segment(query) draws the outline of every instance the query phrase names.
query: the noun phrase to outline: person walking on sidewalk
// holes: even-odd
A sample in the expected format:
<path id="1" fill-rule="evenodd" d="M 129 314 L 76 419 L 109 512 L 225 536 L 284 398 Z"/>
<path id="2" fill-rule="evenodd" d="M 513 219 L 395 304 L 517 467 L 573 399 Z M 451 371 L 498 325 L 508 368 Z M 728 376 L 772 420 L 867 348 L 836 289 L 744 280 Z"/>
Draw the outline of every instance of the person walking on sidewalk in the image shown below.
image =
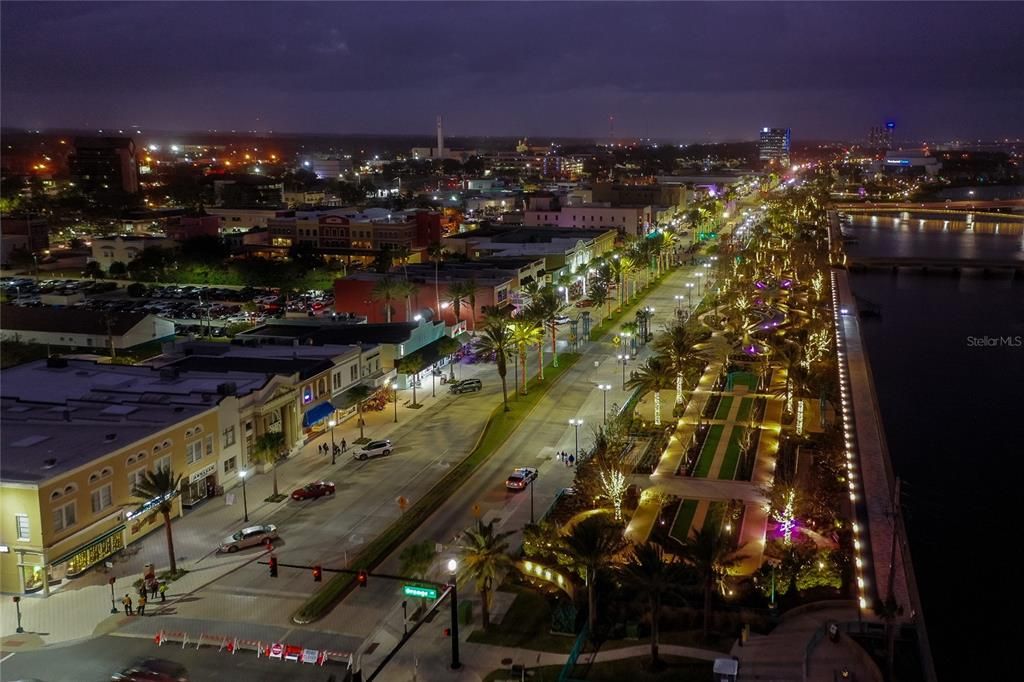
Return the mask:
<path id="1" fill-rule="evenodd" d="M 126 593 L 122 601 L 126 616 L 132 616 L 133 614 L 132 600 L 130 596 Z"/>
<path id="2" fill-rule="evenodd" d="M 148 584 L 150 592 L 149 599 L 155 599 L 158 593 L 159 586 L 159 582 L 155 579 Z"/>
<path id="3" fill-rule="evenodd" d="M 147 603 L 147 599 L 144 593 L 139 598 L 137 611 L 139 616 L 145 616 L 145 608 Z"/>
<path id="4" fill-rule="evenodd" d="M 346 440 L 342 437 L 341 444 L 341 452 L 344 453 L 347 451 L 347 444 Z"/>
<path id="5" fill-rule="evenodd" d="M 166 581 L 161 581 L 159 585 L 159 591 L 160 601 L 165 603 L 166 599 L 167 585 Z"/>

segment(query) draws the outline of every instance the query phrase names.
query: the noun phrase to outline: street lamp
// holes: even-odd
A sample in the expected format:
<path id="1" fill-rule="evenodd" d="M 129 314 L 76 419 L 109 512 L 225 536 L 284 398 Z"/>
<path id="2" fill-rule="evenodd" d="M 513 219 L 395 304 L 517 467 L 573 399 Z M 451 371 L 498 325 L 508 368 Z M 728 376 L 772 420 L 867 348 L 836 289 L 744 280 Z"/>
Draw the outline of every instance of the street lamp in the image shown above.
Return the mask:
<path id="1" fill-rule="evenodd" d="M 452 641 L 451 656 L 451 661 L 450 665 L 451 669 L 459 669 L 461 665 L 459 658 L 458 614 L 457 603 L 457 572 L 458 564 L 455 559 L 450 559 L 447 563 L 447 567 L 450 575 L 451 597 L 451 637 Z"/>
<path id="2" fill-rule="evenodd" d="M 629 355 L 624 353 L 617 355 L 618 360 L 622 362 L 622 389 L 625 390 L 626 388 L 626 380 L 625 371 L 626 365 Z"/>
<path id="3" fill-rule="evenodd" d="M 530 491 L 530 525 L 534 525 L 534 493 L 533 489 L 537 479 L 535 476 L 534 479 L 530 481 L 529 485 Z"/>
<path id="4" fill-rule="evenodd" d="M 244 522 L 249 522 L 249 519 L 247 509 L 247 504 L 246 485 L 245 483 L 248 471 L 244 470 L 239 470 L 239 476 L 242 482 L 243 496 Z"/>
<path id="5" fill-rule="evenodd" d="M 698 296 L 701 296 L 702 288 L 702 279 L 704 276 L 704 272 L 699 272 L 694 275 L 698 278 L 697 280 Z"/>
<path id="6" fill-rule="evenodd" d="M 118 613 L 118 610 L 116 606 L 116 600 L 114 592 L 114 586 L 116 579 L 115 577 L 111 576 L 108 581 L 110 587 L 111 595 L 111 609 L 110 613 L 113 615 Z"/>
<path id="7" fill-rule="evenodd" d="M 688 282 L 684 284 L 687 289 L 688 307 L 692 311 L 692 289 L 694 286 L 694 282 Z"/>
<path id="8" fill-rule="evenodd" d="M 579 428 L 584 423 L 582 419 L 570 419 L 569 424 L 574 427 L 575 431 L 575 455 L 577 463 L 580 457 L 579 450 L 579 438 L 578 436 Z"/>
<path id="9" fill-rule="evenodd" d="M 334 419 L 330 419 L 328 423 L 330 429 L 332 445 L 332 465 L 336 464 L 336 450 L 334 429 L 338 423 Z"/>
<path id="10" fill-rule="evenodd" d="M 613 387 L 609 384 L 600 384 L 596 387 L 602 391 L 603 397 L 603 423 L 607 425 L 607 394 Z"/>
<path id="11" fill-rule="evenodd" d="M 569 292 L 567 287 L 563 286 L 559 286 L 558 291 L 564 293 L 565 295 L 565 303 L 568 304 L 569 302 Z"/>
<path id="12" fill-rule="evenodd" d="M 16 609 L 17 620 L 16 633 L 23 633 L 24 630 L 21 624 L 21 619 L 22 619 L 20 607 L 21 596 L 13 596 L 12 599 L 15 605 Z"/>
<path id="13" fill-rule="evenodd" d="M 677 313 L 680 309 L 681 305 L 681 301 L 683 297 L 682 295 L 674 295 L 674 299 L 676 302 L 676 307 Z"/>
<path id="14" fill-rule="evenodd" d="M 397 382 L 392 382 L 391 387 L 394 393 L 394 422 L 397 423 L 398 421 L 398 405 L 397 386 Z"/>

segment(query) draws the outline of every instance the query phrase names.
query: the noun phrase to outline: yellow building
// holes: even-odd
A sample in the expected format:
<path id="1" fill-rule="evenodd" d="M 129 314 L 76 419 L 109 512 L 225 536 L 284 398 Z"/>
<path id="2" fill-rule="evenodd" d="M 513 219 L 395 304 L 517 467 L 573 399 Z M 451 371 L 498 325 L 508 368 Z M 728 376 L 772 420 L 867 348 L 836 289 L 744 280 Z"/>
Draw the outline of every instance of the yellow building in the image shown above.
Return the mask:
<path id="1" fill-rule="evenodd" d="M 3 398 L 0 403 L 3 426 L 4 459 L 0 477 L 0 579 L 4 593 L 42 591 L 48 594 L 51 585 L 73 577 L 162 525 L 162 515 L 145 512 L 156 503 L 133 497 L 133 485 L 146 471 L 166 467 L 182 476 L 182 492 L 187 493 L 187 485 L 204 482 L 217 469 L 219 453 L 217 406 L 70 402 L 62 406 Z M 176 494 L 173 516 L 181 516 L 181 494 Z"/>

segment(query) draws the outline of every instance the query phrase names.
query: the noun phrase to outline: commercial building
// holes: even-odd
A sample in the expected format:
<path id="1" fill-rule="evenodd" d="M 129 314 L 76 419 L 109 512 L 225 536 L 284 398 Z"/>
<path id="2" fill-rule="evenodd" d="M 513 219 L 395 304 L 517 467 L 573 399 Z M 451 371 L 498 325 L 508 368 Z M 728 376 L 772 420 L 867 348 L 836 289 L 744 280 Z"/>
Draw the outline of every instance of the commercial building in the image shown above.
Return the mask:
<path id="1" fill-rule="evenodd" d="M 0 219 L 0 233 L 5 239 L 12 238 L 11 245 L 23 248 L 31 253 L 41 252 L 49 248 L 49 224 L 46 219 L 15 215 L 2 215 Z M 4 255 L 8 253 L 5 248 Z"/>
<path id="2" fill-rule="evenodd" d="M 167 237 L 178 242 L 201 236 L 216 237 L 220 235 L 220 221 L 218 217 L 209 215 L 201 216 L 183 216 L 170 220 L 163 230 Z"/>
<path id="3" fill-rule="evenodd" d="M 111 263 L 118 262 L 128 264 L 145 249 L 150 247 L 173 248 L 176 244 L 175 240 L 160 236 L 122 235 L 113 235 L 93 238 L 91 248 L 91 259 L 99 264 L 105 270 L 109 270 Z"/>
<path id="4" fill-rule="evenodd" d="M 765 127 L 760 130 L 759 151 L 759 158 L 762 163 L 774 163 L 784 166 L 788 166 L 790 162 L 790 154 L 791 132 L 789 128 L 771 128 Z"/>
<path id="5" fill-rule="evenodd" d="M 241 175 L 229 178 L 214 180 L 214 190 L 216 203 L 220 206 L 231 208 L 280 208 L 284 206 L 284 182 L 256 175 Z"/>
<path id="6" fill-rule="evenodd" d="M 286 205 L 291 208 L 295 208 L 305 206 L 321 206 L 326 199 L 326 193 L 322 191 L 296 190 L 292 191 L 284 190 L 283 195 L 283 200 Z"/>
<path id="7" fill-rule="evenodd" d="M 584 267 L 592 260 L 614 250 L 618 231 L 614 228 L 535 228 L 489 225 L 478 229 L 447 236 L 441 240 L 445 250 L 464 255 L 473 260 L 493 261 L 497 259 L 544 259 L 544 275 L 550 276 L 565 269 L 569 275 Z"/>
<path id="8" fill-rule="evenodd" d="M 868 137 L 868 144 L 869 148 L 879 150 L 889 150 L 893 148 L 893 143 L 895 128 L 895 123 L 891 121 L 887 121 L 884 125 L 874 126 L 870 129 Z"/>
<path id="9" fill-rule="evenodd" d="M 279 208 L 237 208 L 209 207 L 204 209 L 206 214 L 217 217 L 222 231 L 243 229 L 247 230 L 254 227 L 265 228 L 271 219 L 293 216 L 295 211 Z"/>
<path id="10" fill-rule="evenodd" d="M 74 140 L 74 151 L 69 160 L 69 167 L 72 180 L 86 195 L 101 195 L 116 192 L 135 194 L 139 189 L 136 149 L 132 138 L 114 137 L 81 137 Z"/>
<path id="11" fill-rule="evenodd" d="M 1 309 L 3 324 L 0 330 L 0 337 L 7 341 L 17 340 L 28 343 L 44 344 L 59 349 L 126 350 L 143 344 L 174 338 L 174 325 L 171 321 L 146 313 L 117 313 L 103 314 L 84 309 L 48 307 L 37 308 L 3 305 Z"/>
<path id="12" fill-rule="evenodd" d="M 353 172 L 353 164 L 351 156 L 347 157 L 313 157 L 303 160 L 302 167 L 306 170 L 313 172 L 318 178 L 325 179 L 334 179 L 341 178 Z"/>
<path id="13" fill-rule="evenodd" d="M 549 226 L 565 228 L 614 228 L 627 235 L 642 236 L 650 230 L 654 222 L 654 210 L 651 205 L 625 206 L 614 207 L 608 204 L 594 204 L 567 206 L 551 210 L 545 209 L 527 209 L 524 213 L 523 226 Z"/>
<path id="14" fill-rule="evenodd" d="M 680 185 L 653 183 L 641 184 L 596 183 L 592 187 L 591 202 L 596 203 L 608 203 L 613 207 L 630 205 L 685 208 L 687 201 L 687 195 L 686 188 Z"/>
<path id="15" fill-rule="evenodd" d="M 873 162 L 872 167 L 875 172 L 893 173 L 913 175 L 923 175 L 934 176 L 938 174 L 941 168 L 940 160 L 923 150 L 900 150 L 887 152 L 884 159 Z"/>

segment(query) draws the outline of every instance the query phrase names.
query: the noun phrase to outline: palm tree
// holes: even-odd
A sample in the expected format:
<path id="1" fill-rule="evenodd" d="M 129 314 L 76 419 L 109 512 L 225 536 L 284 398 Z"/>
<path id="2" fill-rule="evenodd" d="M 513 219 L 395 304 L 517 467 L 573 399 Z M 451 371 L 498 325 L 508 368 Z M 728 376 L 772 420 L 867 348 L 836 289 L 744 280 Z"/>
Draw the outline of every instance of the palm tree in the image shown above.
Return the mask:
<path id="1" fill-rule="evenodd" d="M 255 439 L 253 446 L 252 458 L 261 463 L 273 465 L 280 455 L 285 446 L 285 437 L 283 431 L 270 431 L 262 434 Z M 277 475 L 277 468 L 275 465 L 272 470 L 273 478 L 273 494 L 275 497 L 279 495 Z"/>
<path id="2" fill-rule="evenodd" d="M 676 396 L 675 401 L 677 405 L 683 403 L 683 378 L 686 370 L 702 361 L 703 357 L 694 347 L 696 340 L 683 323 L 674 323 L 661 335 L 652 344 L 654 350 L 666 360 L 666 369 L 675 374 L 675 384 Z"/>
<path id="3" fill-rule="evenodd" d="M 599 308 L 604 304 L 606 307 L 606 317 L 610 316 L 610 310 L 611 300 L 607 286 L 604 282 L 598 281 L 592 285 L 590 293 L 590 298 L 595 308 Z"/>
<path id="4" fill-rule="evenodd" d="M 622 569 L 622 578 L 624 583 L 638 594 L 647 598 L 651 619 L 651 667 L 656 669 L 660 664 L 658 649 L 660 614 L 663 597 L 678 591 L 682 578 L 681 566 L 675 559 L 667 559 L 660 545 L 650 542 L 634 547 L 628 562 Z"/>
<path id="5" fill-rule="evenodd" d="M 403 292 L 402 283 L 389 277 L 384 277 L 376 283 L 371 292 L 372 299 L 376 301 L 384 301 L 385 305 L 386 320 L 389 324 L 392 320 L 392 313 L 391 302 L 396 298 L 401 296 Z"/>
<path id="6" fill-rule="evenodd" d="M 444 251 L 440 242 L 432 242 L 427 248 L 427 253 L 430 259 L 435 264 L 435 291 L 436 305 L 435 312 L 439 320 L 441 313 L 438 280 L 439 274 L 439 265 L 442 261 L 444 257 Z"/>
<path id="7" fill-rule="evenodd" d="M 409 322 L 413 321 L 412 305 L 411 298 L 418 291 L 418 287 L 413 283 L 406 280 L 395 281 L 395 295 L 400 298 L 404 298 L 406 310 L 405 321 Z"/>
<path id="8" fill-rule="evenodd" d="M 157 499 L 161 500 L 155 509 L 163 516 L 171 574 L 177 573 L 170 514 L 173 509 L 173 499 L 180 489 L 181 475 L 174 475 L 168 466 L 154 471 L 146 471 L 142 477 L 134 486 L 132 490 L 133 496 L 147 501 Z"/>
<path id="9" fill-rule="evenodd" d="M 694 569 L 703 585 L 704 599 L 703 624 L 703 637 L 707 639 L 709 631 L 712 598 L 712 594 L 727 571 L 738 563 L 742 557 L 737 556 L 732 547 L 731 539 L 722 528 L 695 530 L 687 541 L 680 547 L 680 555 L 683 561 Z"/>
<path id="10" fill-rule="evenodd" d="M 588 626 L 592 637 L 596 623 L 596 600 L 595 585 L 597 572 L 608 565 L 614 555 L 621 550 L 625 543 L 620 527 L 612 523 L 603 515 L 589 516 L 574 526 L 564 540 L 568 553 L 583 572 L 588 592 Z"/>
<path id="11" fill-rule="evenodd" d="M 495 360 L 502 385 L 504 411 L 509 411 L 506 380 L 507 370 L 507 359 L 514 350 L 514 344 L 509 326 L 506 320 L 501 318 L 487 317 L 484 321 L 483 334 L 475 339 L 475 345 L 479 352 L 495 354 Z"/>
<path id="12" fill-rule="evenodd" d="M 438 340 L 438 352 L 443 356 L 448 356 L 457 352 L 460 348 L 461 344 L 453 338 L 447 335 Z M 455 381 L 455 376 L 454 369 L 455 363 L 454 359 L 449 363 L 450 371 L 450 381 Z"/>
<path id="13" fill-rule="evenodd" d="M 473 324 L 473 331 L 476 332 L 476 318 L 477 314 L 476 303 L 476 296 L 480 288 L 476 280 L 472 278 L 463 283 L 463 292 L 468 301 L 471 311 L 471 317 Z"/>
<path id="14" fill-rule="evenodd" d="M 412 252 L 408 246 L 404 245 L 401 245 L 393 247 L 392 252 L 393 258 L 402 265 L 405 279 L 408 281 L 407 264 Z"/>
<path id="15" fill-rule="evenodd" d="M 543 341 L 543 331 L 537 321 L 527 316 L 521 316 L 513 320 L 511 327 L 512 340 L 515 345 L 519 355 L 519 362 L 521 369 L 520 393 L 527 396 L 527 351 L 530 346 Z"/>
<path id="16" fill-rule="evenodd" d="M 623 305 L 624 285 L 624 271 L 621 257 L 611 259 L 607 264 L 607 276 L 610 283 L 616 283 L 618 288 L 618 305 L 620 309 Z"/>
<path id="17" fill-rule="evenodd" d="M 465 282 L 453 282 L 449 285 L 447 294 L 449 302 L 453 309 L 456 325 L 461 321 L 461 310 L 468 296 L 468 290 Z"/>
<path id="18" fill-rule="evenodd" d="M 557 326 L 556 318 L 560 316 L 565 308 L 565 303 L 553 286 L 549 285 L 538 292 L 538 296 L 531 305 L 531 309 L 536 316 L 544 321 L 550 332 L 552 355 L 553 355 L 552 366 L 558 368 L 557 347 Z"/>
<path id="19" fill-rule="evenodd" d="M 509 548 L 507 538 L 513 535 L 512 531 L 494 533 L 494 520 L 486 524 L 478 520 L 475 528 L 463 531 L 460 547 L 464 564 L 470 576 L 474 578 L 481 597 L 481 609 L 482 623 L 485 630 L 489 625 L 489 608 L 492 588 L 500 572 L 512 566 L 513 562 L 507 552 Z"/>
<path id="20" fill-rule="evenodd" d="M 372 389 L 368 386 L 360 384 L 349 389 L 348 392 L 352 399 L 356 400 L 358 424 L 360 431 L 360 440 L 364 440 L 364 421 L 362 417 L 363 411 L 363 404 L 368 397 L 373 393 Z"/>
<path id="21" fill-rule="evenodd" d="M 638 388 L 643 392 L 654 392 L 655 411 L 654 422 L 655 426 L 661 426 L 661 406 L 660 391 L 671 387 L 672 380 L 667 362 L 659 356 L 652 356 L 640 366 L 639 370 L 626 383 L 626 388 L 631 389 Z"/>
<path id="22" fill-rule="evenodd" d="M 424 363 L 421 357 L 417 354 L 413 354 L 405 357 L 400 360 L 397 367 L 397 371 L 410 377 L 410 382 L 413 392 L 413 401 L 412 406 L 415 407 L 418 405 L 416 395 L 416 375 L 422 368 Z"/>

